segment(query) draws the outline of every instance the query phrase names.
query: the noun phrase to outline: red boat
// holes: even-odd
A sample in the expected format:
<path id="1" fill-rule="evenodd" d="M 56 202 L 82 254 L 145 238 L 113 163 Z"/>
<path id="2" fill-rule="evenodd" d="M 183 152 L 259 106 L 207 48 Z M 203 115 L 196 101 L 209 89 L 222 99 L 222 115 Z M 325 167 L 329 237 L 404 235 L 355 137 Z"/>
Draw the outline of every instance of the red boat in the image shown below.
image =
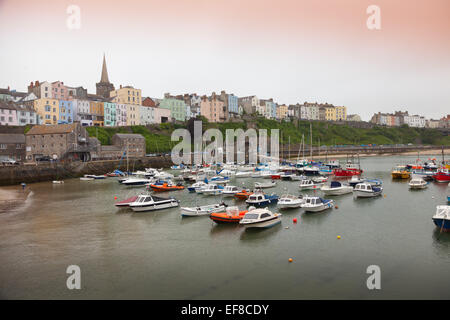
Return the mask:
<path id="1" fill-rule="evenodd" d="M 438 182 L 443 182 L 447 183 L 450 182 L 450 173 L 448 169 L 440 169 L 437 173 L 432 176 L 435 181 Z"/>
<path id="2" fill-rule="evenodd" d="M 338 169 L 333 169 L 333 174 L 337 177 L 351 177 L 356 175 L 357 176 L 361 175 L 363 172 L 363 170 L 355 168 L 346 168 L 348 169 L 336 168 Z"/>
<path id="3" fill-rule="evenodd" d="M 273 180 L 277 179 L 281 179 L 281 178 L 280 174 L 274 174 L 276 175 L 271 175 L 271 179 Z"/>

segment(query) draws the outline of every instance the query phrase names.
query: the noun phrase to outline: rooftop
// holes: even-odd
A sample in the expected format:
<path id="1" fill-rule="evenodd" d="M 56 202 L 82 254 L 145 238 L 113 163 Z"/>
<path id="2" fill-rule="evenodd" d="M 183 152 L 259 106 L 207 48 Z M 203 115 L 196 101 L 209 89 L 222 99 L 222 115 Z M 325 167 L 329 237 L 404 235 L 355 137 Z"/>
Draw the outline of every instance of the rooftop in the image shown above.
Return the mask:
<path id="1" fill-rule="evenodd" d="M 10 143 L 11 144 L 17 143 L 17 144 L 21 143 L 25 143 L 25 135 L 23 134 L 0 134 L 0 142 L 6 144 Z"/>
<path id="2" fill-rule="evenodd" d="M 70 124 L 48 125 L 36 125 L 31 128 L 26 134 L 27 135 L 42 134 L 58 134 L 69 133 L 73 132 L 76 128 L 78 124 L 74 123 L 75 124 Z"/>

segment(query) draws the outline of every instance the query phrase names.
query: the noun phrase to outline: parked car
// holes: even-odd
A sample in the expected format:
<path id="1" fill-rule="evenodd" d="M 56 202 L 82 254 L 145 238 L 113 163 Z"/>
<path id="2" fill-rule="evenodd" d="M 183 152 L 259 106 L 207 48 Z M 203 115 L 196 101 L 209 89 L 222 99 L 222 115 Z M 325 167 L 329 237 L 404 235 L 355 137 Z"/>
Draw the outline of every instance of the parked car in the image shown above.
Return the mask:
<path id="1" fill-rule="evenodd" d="M 19 162 L 16 161 L 12 159 L 5 159 L 0 162 L 4 165 L 19 165 Z"/>
<path id="2" fill-rule="evenodd" d="M 41 156 L 43 157 L 36 158 L 35 161 L 38 162 L 49 162 L 53 160 L 48 156 Z"/>

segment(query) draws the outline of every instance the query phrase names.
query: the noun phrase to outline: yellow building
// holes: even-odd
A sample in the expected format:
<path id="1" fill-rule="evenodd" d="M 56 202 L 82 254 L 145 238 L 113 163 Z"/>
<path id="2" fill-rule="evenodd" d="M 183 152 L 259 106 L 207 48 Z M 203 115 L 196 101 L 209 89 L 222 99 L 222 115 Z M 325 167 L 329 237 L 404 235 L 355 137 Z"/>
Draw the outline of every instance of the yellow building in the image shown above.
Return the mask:
<path id="1" fill-rule="evenodd" d="M 345 106 L 337 106 L 335 107 L 336 115 L 336 121 L 345 120 L 343 121 L 347 120 L 347 111 Z"/>
<path id="2" fill-rule="evenodd" d="M 131 104 L 126 104 L 126 109 L 127 111 L 126 116 L 126 120 L 127 126 L 134 125 L 139 125 L 140 123 L 140 117 L 139 106 Z"/>
<path id="3" fill-rule="evenodd" d="M 325 120 L 330 121 L 336 121 L 336 110 L 334 106 L 325 106 Z"/>
<path id="4" fill-rule="evenodd" d="M 91 101 L 89 102 L 90 108 L 90 114 L 92 117 L 92 122 L 94 126 L 104 126 L 104 106 L 103 102 L 97 101 Z"/>
<path id="5" fill-rule="evenodd" d="M 278 105 L 277 108 L 277 119 L 278 119 L 282 120 L 286 118 L 288 113 L 288 106 L 283 104 L 284 105 Z"/>
<path id="6" fill-rule="evenodd" d="M 36 112 L 41 116 L 43 125 L 44 124 L 50 124 L 54 125 L 58 124 L 59 116 L 59 102 L 57 99 L 42 98 L 34 100 L 33 106 Z"/>
<path id="7" fill-rule="evenodd" d="M 142 101 L 141 93 L 141 89 L 135 89 L 130 86 L 121 87 L 118 89 L 110 92 L 110 97 L 114 98 L 112 102 L 123 104 L 141 105 Z"/>

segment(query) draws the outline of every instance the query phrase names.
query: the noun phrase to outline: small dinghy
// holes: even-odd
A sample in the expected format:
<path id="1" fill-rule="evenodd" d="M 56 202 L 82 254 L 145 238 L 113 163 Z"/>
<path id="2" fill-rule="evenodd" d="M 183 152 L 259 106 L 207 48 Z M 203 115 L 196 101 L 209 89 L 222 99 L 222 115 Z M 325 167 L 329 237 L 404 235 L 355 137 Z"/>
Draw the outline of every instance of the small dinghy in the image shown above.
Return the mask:
<path id="1" fill-rule="evenodd" d="M 214 204 L 202 206 L 194 207 L 182 207 L 181 210 L 181 216 L 191 217 L 196 216 L 208 215 L 212 213 L 221 212 L 223 212 L 227 206 L 226 204 L 222 202 L 222 203 L 218 204 Z"/>
<path id="2" fill-rule="evenodd" d="M 248 199 L 249 196 L 253 194 L 253 192 L 252 192 L 248 189 L 244 189 L 239 192 L 235 194 L 235 197 L 238 199 L 244 200 Z"/>
<path id="3" fill-rule="evenodd" d="M 326 210 L 335 206 L 334 201 L 330 199 L 325 199 L 318 197 L 305 197 L 304 199 L 305 201 L 302 207 L 306 212 L 318 212 Z"/>
<path id="4" fill-rule="evenodd" d="M 343 185 L 341 182 L 337 181 L 332 181 L 329 185 L 325 185 L 321 187 L 321 191 L 326 195 L 341 195 L 351 193 L 353 192 L 353 187 L 347 185 Z"/>
<path id="5" fill-rule="evenodd" d="M 410 180 L 408 184 L 410 189 L 423 189 L 427 188 L 428 183 L 423 179 L 421 178 L 414 178 Z"/>
<path id="6" fill-rule="evenodd" d="M 80 177 L 80 181 L 91 181 L 95 180 L 95 179 L 91 177 L 85 177 L 87 176 L 83 177 Z"/>
<path id="7" fill-rule="evenodd" d="M 275 187 L 276 185 L 276 181 L 273 181 L 273 180 L 269 182 L 256 182 L 254 183 L 254 187 L 258 189 L 264 188 L 268 188 Z"/>
<path id="8" fill-rule="evenodd" d="M 440 205 L 436 207 L 436 212 L 434 216 L 432 218 L 435 225 L 441 230 L 445 232 L 450 232 L 450 206 L 448 205 Z"/>
<path id="9" fill-rule="evenodd" d="M 314 178 L 310 179 L 316 183 L 324 183 L 328 181 L 328 177 L 319 176 L 317 177 L 312 177 Z"/>
<path id="10" fill-rule="evenodd" d="M 51 182 L 54 184 L 64 184 L 64 181 L 60 180 L 55 180 Z"/>
<path id="11" fill-rule="evenodd" d="M 382 186 L 382 181 L 380 179 L 370 178 L 366 178 L 365 177 L 364 182 L 370 183 L 373 186 L 379 187 Z"/>
<path id="12" fill-rule="evenodd" d="M 230 186 L 225 186 L 222 192 L 222 195 L 225 197 L 232 197 L 236 195 L 240 190 L 237 186 L 232 186 L 228 185 Z"/>
<path id="13" fill-rule="evenodd" d="M 132 210 L 136 212 L 151 211 L 169 208 L 175 207 L 179 206 L 179 201 L 173 198 L 162 198 L 158 197 L 148 194 L 141 194 L 135 201 L 129 204 L 129 206 Z"/>
<path id="14" fill-rule="evenodd" d="M 302 175 L 292 175 L 291 177 L 290 175 L 290 180 L 295 181 L 301 181 L 306 179 L 306 176 Z"/>
<path id="15" fill-rule="evenodd" d="M 310 179 L 304 179 L 306 180 L 302 180 L 299 185 L 300 190 L 312 190 L 317 189 L 325 183 L 321 182 L 316 182 Z"/>
<path id="16" fill-rule="evenodd" d="M 304 201 L 303 197 L 299 197 L 289 194 L 285 194 L 280 197 L 278 201 L 277 205 L 280 209 L 299 208 L 304 202 Z"/>
<path id="17" fill-rule="evenodd" d="M 205 187 L 200 190 L 202 190 L 201 193 L 205 195 L 217 195 L 221 194 L 224 188 L 221 186 L 219 186 L 214 183 L 215 184 L 209 184 Z"/>
<path id="18" fill-rule="evenodd" d="M 253 206 L 258 207 L 265 206 L 271 204 L 275 204 L 278 202 L 279 196 L 275 194 L 268 195 L 263 193 L 263 192 L 258 191 L 253 194 L 249 196 L 246 202 L 249 206 Z"/>
<path id="19" fill-rule="evenodd" d="M 239 223 L 239 224 L 244 226 L 246 229 L 259 228 L 269 228 L 281 223 L 281 213 L 273 213 L 266 208 L 262 209 L 255 209 L 247 212 Z"/>
<path id="20" fill-rule="evenodd" d="M 235 206 L 231 206 L 233 207 L 227 207 L 225 212 L 211 213 L 209 217 L 210 217 L 210 219 L 219 224 L 239 223 L 244 216 L 250 210 L 247 210 L 239 211 L 239 208 Z"/>
<path id="21" fill-rule="evenodd" d="M 377 187 L 373 186 L 369 183 L 363 182 L 365 183 L 360 183 L 356 185 L 353 191 L 353 193 L 356 198 L 360 197 L 365 198 L 372 197 L 376 197 L 381 195 L 383 190 L 381 187 Z"/>
<path id="22" fill-rule="evenodd" d="M 188 187 L 188 191 L 191 192 L 196 192 L 196 190 L 207 186 L 207 183 L 203 181 L 199 181 Z"/>

